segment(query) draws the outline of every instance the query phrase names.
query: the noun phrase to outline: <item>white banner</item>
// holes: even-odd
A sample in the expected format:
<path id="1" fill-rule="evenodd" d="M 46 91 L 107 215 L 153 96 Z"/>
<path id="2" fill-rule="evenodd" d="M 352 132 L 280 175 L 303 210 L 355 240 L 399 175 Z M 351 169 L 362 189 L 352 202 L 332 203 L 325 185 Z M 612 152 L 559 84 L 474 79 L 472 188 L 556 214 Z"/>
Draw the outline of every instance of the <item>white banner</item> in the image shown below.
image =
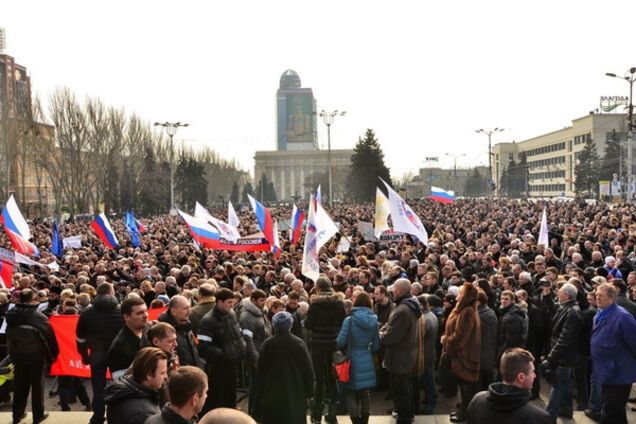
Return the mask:
<path id="1" fill-rule="evenodd" d="M 78 249 L 82 248 L 82 243 L 81 236 L 79 235 L 77 236 L 73 236 L 64 238 L 62 242 L 63 246 L 63 249 L 71 248 Z"/>

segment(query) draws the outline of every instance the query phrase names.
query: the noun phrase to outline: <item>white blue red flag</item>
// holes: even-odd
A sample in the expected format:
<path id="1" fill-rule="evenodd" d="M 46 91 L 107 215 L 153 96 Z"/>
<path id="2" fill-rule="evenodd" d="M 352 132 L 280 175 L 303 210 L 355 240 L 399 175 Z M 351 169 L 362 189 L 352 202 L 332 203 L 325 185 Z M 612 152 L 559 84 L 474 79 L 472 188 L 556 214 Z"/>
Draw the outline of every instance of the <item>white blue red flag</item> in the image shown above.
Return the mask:
<path id="1" fill-rule="evenodd" d="M 430 198 L 432 200 L 446 204 L 453 203 L 455 199 L 454 191 L 447 191 L 438 187 L 432 186 L 431 189 L 431 194 Z"/>
<path id="2" fill-rule="evenodd" d="M 306 229 L 305 240 L 303 251 L 302 266 L 301 271 L 304 276 L 316 282 L 320 274 L 319 255 L 319 249 L 317 246 L 317 232 L 315 215 L 316 217 L 316 206 L 317 202 L 314 196 L 310 195 L 309 209 Z"/>
<path id="3" fill-rule="evenodd" d="M 271 247 L 271 250 L 277 258 L 280 257 L 282 251 L 281 249 L 279 237 L 278 225 L 278 221 L 275 220 L 273 226 L 274 243 Z"/>
<path id="4" fill-rule="evenodd" d="M 406 202 L 385 182 L 381 179 L 387 188 L 389 203 L 394 230 L 413 235 L 421 242 L 425 245 L 428 245 L 428 235 L 426 230 L 420 219 Z"/>
<path id="5" fill-rule="evenodd" d="M 115 249 L 119 248 L 119 244 L 117 238 L 108 221 L 104 213 L 100 213 L 100 214 L 96 216 L 94 220 L 91 224 L 92 228 L 105 246 L 111 249 Z"/>
<path id="6" fill-rule="evenodd" d="M 0 223 L 2 223 L 5 229 L 7 229 L 27 240 L 31 239 L 31 234 L 27 223 L 20 211 L 13 195 L 11 195 L 8 200 L 4 208 L 0 217 Z"/>
<path id="7" fill-rule="evenodd" d="M 229 225 L 237 229 L 240 227 L 240 220 L 233 206 L 231 201 L 229 201 L 228 204 L 228 221 Z"/>
<path id="8" fill-rule="evenodd" d="M 264 236 L 270 245 L 270 246 L 274 245 L 274 237 L 273 222 L 271 214 L 268 208 L 267 208 L 251 196 L 249 194 L 248 197 L 255 213 L 259 227 L 263 233 Z"/>
<path id="9" fill-rule="evenodd" d="M 178 210 L 179 214 L 189 229 L 194 240 L 201 246 L 212 249 L 218 249 L 221 236 L 212 225 L 203 220 Z"/>
<path id="10" fill-rule="evenodd" d="M 301 238 L 302 227 L 305 217 L 304 213 L 294 204 L 293 207 L 290 225 L 290 240 L 292 244 L 297 244 Z"/>
<path id="11" fill-rule="evenodd" d="M 0 257 L 0 285 L 5 288 L 9 289 L 13 287 L 12 284 L 12 278 L 14 267 L 14 262 L 5 261 Z"/>
<path id="12" fill-rule="evenodd" d="M 221 237 L 231 242 L 236 242 L 240 238 L 240 234 L 237 229 L 230 225 L 214 217 L 198 202 L 196 202 L 195 207 L 194 217 L 195 217 L 205 222 L 208 222 L 214 226 L 217 230 Z"/>
<path id="13" fill-rule="evenodd" d="M 315 200 L 316 202 L 321 203 L 321 185 L 319 185 L 316 191 Z"/>

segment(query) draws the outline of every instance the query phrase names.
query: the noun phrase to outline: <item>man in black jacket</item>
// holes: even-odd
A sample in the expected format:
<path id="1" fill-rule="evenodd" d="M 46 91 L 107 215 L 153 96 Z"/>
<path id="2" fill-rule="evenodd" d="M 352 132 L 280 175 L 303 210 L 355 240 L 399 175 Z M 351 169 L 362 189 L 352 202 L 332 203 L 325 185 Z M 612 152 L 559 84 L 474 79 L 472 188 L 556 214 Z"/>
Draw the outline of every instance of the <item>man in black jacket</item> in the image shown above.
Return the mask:
<path id="1" fill-rule="evenodd" d="M 488 391 L 483 391 L 474 396 L 467 409 L 467 424 L 484 424 L 513 422 L 523 424 L 547 424 L 552 422 L 550 415 L 545 411 L 529 402 L 531 389 L 535 378 L 534 367 L 534 358 L 530 352 L 520 348 L 514 348 L 504 352 L 500 362 L 500 372 L 504 380 L 490 385 Z"/>
<path id="2" fill-rule="evenodd" d="M 246 357 L 247 345 L 233 309 L 234 301 L 234 295 L 232 291 L 226 288 L 221 288 L 216 295 L 216 307 L 206 314 L 201 321 L 198 332 L 198 338 L 199 342 L 198 349 L 200 357 L 206 364 L 206 369 L 209 379 L 209 393 L 203 409 L 203 413 L 215 408 L 221 407 L 236 408 L 236 383 L 240 361 Z"/>
<path id="3" fill-rule="evenodd" d="M 167 378 L 167 354 L 159 348 L 147 347 L 140 350 L 135 357 L 131 368 L 132 372 L 121 379 L 108 386 L 105 390 L 105 402 L 108 407 L 107 412 L 107 424 L 143 424 L 150 417 L 160 412 L 158 391 L 163 385 Z"/>
<path id="4" fill-rule="evenodd" d="M 528 332 L 528 320 L 526 312 L 514 302 L 516 297 L 512 291 L 505 290 L 500 294 L 501 312 L 498 323 L 497 360 L 499 360 L 503 352 L 510 348 L 517 347 L 525 348 Z"/>
<path id="5" fill-rule="evenodd" d="M 33 303 L 34 299 L 34 292 L 30 289 L 23 289 L 20 293 L 20 303 L 6 313 L 7 331 L 7 339 L 9 355 L 15 367 L 13 414 L 13 422 L 18 423 L 22 418 L 25 411 L 28 395 L 31 388 L 33 422 L 38 423 L 48 418 L 48 412 L 44 412 L 44 377 L 46 367 L 56 359 L 59 353 L 58 345 L 52 328 L 46 316 L 37 310 L 37 305 Z"/>
<path id="6" fill-rule="evenodd" d="M 173 372 L 168 379 L 167 387 L 170 399 L 170 403 L 165 404 L 160 413 L 148 418 L 144 424 L 193 424 L 196 417 L 201 411 L 207 398 L 208 384 L 208 380 L 207 376 L 203 371 L 196 367 L 190 366 L 183 366 Z"/>
<path id="7" fill-rule="evenodd" d="M 134 359 L 141 346 L 142 337 L 147 324 L 148 316 L 147 308 L 144 300 L 137 296 L 131 296 L 124 300 L 121 305 L 121 313 L 124 321 L 124 325 L 111 344 L 108 353 L 108 365 L 112 375 L 113 380 L 121 379 Z"/>
<path id="8" fill-rule="evenodd" d="M 194 338 L 189 318 L 191 311 L 191 305 L 189 300 L 179 294 L 171 298 L 168 306 L 168 310 L 159 316 L 158 321 L 169 323 L 175 328 L 177 335 L 177 345 L 176 352 L 178 356 L 180 365 L 188 365 L 201 367 L 201 363 Z"/>
<path id="9" fill-rule="evenodd" d="M 552 321 L 551 348 L 547 358 L 541 365 L 542 370 L 549 380 L 554 376 L 549 402 L 546 408 L 555 422 L 559 415 L 570 419 L 573 414 L 572 379 L 572 369 L 576 355 L 579 350 L 582 330 L 581 312 L 576 300 L 578 292 L 576 286 L 570 283 L 566 283 L 559 289 L 558 294 L 559 307 Z"/>
<path id="10" fill-rule="evenodd" d="M 380 331 L 381 344 L 386 348 L 383 366 L 389 373 L 390 388 L 397 415 L 397 424 L 410 423 L 413 418 L 411 385 L 410 376 L 416 364 L 418 343 L 417 332 L 417 322 L 421 315 L 420 305 L 416 298 L 411 295 L 411 282 L 404 278 L 400 278 L 393 284 L 393 293 L 396 305 L 384 327 Z"/>
<path id="11" fill-rule="evenodd" d="M 76 331 L 78 350 L 82 357 L 83 364 L 90 364 L 91 370 L 91 379 L 93 394 L 92 406 L 93 414 L 89 424 L 102 424 L 104 420 L 105 409 L 103 397 L 103 393 L 106 383 L 106 375 L 108 364 L 108 349 L 123 325 L 120 309 L 111 284 L 104 282 L 97 287 L 97 295 L 90 306 L 82 312 L 79 318 Z"/>
<path id="12" fill-rule="evenodd" d="M 328 413 L 325 420 L 330 424 L 337 423 L 336 410 L 337 394 L 336 381 L 334 376 L 332 354 L 338 349 L 336 341 L 338 335 L 346 314 L 343 301 L 334 293 L 331 287 L 331 282 L 326 276 L 320 276 L 316 282 L 317 294 L 312 296 L 305 323 L 305 328 L 311 331 L 309 345 L 316 381 L 315 393 L 311 415 L 312 423 L 319 423 L 324 409 L 323 401 L 328 401 Z M 326 390 L 327 399 L 323 399 Z"/>

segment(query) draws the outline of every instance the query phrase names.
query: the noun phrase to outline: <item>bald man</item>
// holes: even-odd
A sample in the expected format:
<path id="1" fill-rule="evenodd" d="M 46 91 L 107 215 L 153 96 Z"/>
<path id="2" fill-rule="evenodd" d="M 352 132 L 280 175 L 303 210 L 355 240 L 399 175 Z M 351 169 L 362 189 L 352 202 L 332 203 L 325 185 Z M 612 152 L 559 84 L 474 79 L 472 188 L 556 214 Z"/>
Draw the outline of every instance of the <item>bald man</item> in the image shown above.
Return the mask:
<path id="1" fill-rule="evenodd" d="M 191 302 L 186 297 L 179 295 L 175 295 L 170 300 L 168 306 L 168 310 L 160 315 L 158 321 L 171 324 L 175 328 L 177 335 L 177 345 L 176 352 L 179 358 L 180 365 L 189 365 L 201 367 L 201 363 L 195 342 L 191 324 L 189 318 L 191 314 Z"/>

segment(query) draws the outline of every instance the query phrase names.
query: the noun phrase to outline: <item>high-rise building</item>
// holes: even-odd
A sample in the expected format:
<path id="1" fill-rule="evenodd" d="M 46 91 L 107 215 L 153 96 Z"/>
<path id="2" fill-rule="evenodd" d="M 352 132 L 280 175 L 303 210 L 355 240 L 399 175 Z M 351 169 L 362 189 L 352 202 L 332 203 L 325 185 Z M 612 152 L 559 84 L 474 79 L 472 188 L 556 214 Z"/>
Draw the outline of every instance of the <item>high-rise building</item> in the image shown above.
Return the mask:
<path id="1" fill-rule="evenodd" d="M 281 151 L 290 150 L 318 150 L 317 134 L 316 101 L 310 88 L 302 88 L 300 77 L 294 70 L 288 69 L 281 75 L 279 87 L 277 91 L 277 150 Z"/>
<path id="2" fill-rule="evenodd" d="M 28 76 L 26 67 L 15 63 L 14 57 L 4 54 L 0 54 L 0 111 L 5 118 L 12 119 L 29 119 L 31 111 L 31 92 L 30 77 Z"/>

